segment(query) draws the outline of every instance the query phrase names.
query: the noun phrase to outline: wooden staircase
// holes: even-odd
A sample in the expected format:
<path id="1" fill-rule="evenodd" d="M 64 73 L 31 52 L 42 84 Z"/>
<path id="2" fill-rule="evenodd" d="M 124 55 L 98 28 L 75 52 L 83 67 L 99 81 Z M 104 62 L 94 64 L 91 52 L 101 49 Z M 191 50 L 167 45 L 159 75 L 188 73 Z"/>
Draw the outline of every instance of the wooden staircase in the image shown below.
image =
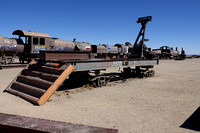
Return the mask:
<path id="1" fill-rule="evenodd" d="M 41 63 L 37 63 L 33 60 L 26 68 L 21 71 L 18 75 L 10 84 L 5 90 L 5 91 L 20 97 L 31 102 L 35 104 L 42 105 L 48 100 L 48 99 L 72 72 L 74 68 L 72 65 L 68 64 L 61 65 L 58 63 L 47 63 L 43 64 Z"/>

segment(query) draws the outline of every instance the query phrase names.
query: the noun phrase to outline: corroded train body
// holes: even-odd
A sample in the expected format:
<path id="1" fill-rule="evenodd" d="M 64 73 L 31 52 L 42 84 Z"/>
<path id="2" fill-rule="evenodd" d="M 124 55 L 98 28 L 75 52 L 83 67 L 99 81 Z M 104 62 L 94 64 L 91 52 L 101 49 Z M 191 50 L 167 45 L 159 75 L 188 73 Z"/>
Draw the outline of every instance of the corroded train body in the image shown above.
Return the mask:
<path id="1" fill-rule="evenodd" d="M 91 58 L 128 58 L 147 59 L 151 59 L 154 57 L 154 53 L 144 44 L 144 41 L 150 40 L 145 38 L 145 30 L 148 22 L 152 20 L 152 16 L 146 16 L 148 17 L 144 17 L 138 18 L 137 24 L 138 23 L 140 23 L 142 27 L 141 28 L 139 33 L 136 39 L 134 44 L 132 45 L 128 42 L 124 44 L 116 44 L 113 46 L 109 46 L 105 44 L 101 45 L 91 45 L 90 43 L 84 42 L 79 42 L 75 40 L 71 41 L 60 40 L 57 38 L 52 38 L 48 35 L 50 34 L 36 32 L 32 31 L 17 30 L 13 32 L 13 35 L 18 35 L 18 39 L 11 39 L 13 43 L 9 44 L 13 47 L 10 53 L 8 49 L 7 53 L 11 55 L 18 56 L 20 61 L 20 62 L 29 61 L 33 58 L 37 58 L 39 55 L 39 51 L 43 50 L 48 51 L 77 51 L 90 52 Z M 6 56 L 7 58 L 6 50 L 1 50 L 0 53 L 0 61 L 1 63 L 8 62 Z M 2 49 L 6 49 L 7 45 L 4 44 L 0 42 L 0 48 Z M 5 43 L 5 38 L 0 37 L 0 40 L 4 41 Z M 13 52 L 15 53 L 13 54 L 11 53 Z"/>
<path id="2" fill-rule="evenodd" d="M 18 54 L 23 52 L 24 46 L 25 45 L 18 45 L 18 39 L 13 39 L 7 38 L 0 36 L 0 63 L 2 63 L 6 64 L 6 63 L 14 61 L 15 58 Z"/>
<path id="3" fill-rule="evenodd" d="M 125 45 L 121 44 L 116 44 L 115 46 L 101 45 L 93 45 L 87 42 L 79 42 L 75 39 L 72 41 L 61 40 L 57 38 L 50 38 L 49 34 L 45 33 L 41 33 L 32 31 L 29 31 L 17 30 L 13 32 L 13 35 L 17 35 L 19 37 L 16 39 L 13 38 L 11 39 L 0 36 L 0 63 L 6 64 L 12 62 L 14 58 L 15 59 L 16 55 L 19 58 L 20 62 L 29 61 L 33 58 L 37 58 L 40 50 L 57 51 L 81 51 L 90 52 L 93 57 L 96 58 L 104 58 L 108 57 L 113 58 L 123 57 L 127 54 L 127 49 Z"/>
<path id="4" fill-rule="evenodd" d="M 177 46 L 175 50 L 171 47 L 167 46 L 163 46 L 158 49 L 153 49 L 152 52 L 154 55 L 155 56 L 160 59 L 168 59 L 172 58 L 175 59 L 180 58 L 178 57 L 182 55 L 183 48 L 180 55 L 180 53 L 177 48 Z"/>

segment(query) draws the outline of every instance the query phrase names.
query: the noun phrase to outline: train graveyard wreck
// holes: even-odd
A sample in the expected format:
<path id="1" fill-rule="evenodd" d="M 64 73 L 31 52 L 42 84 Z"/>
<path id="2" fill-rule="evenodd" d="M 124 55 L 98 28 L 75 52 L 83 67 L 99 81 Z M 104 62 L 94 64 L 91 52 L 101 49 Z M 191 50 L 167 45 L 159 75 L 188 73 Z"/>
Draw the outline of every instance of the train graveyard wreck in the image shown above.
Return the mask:
<path id="1" fill-rule="evenodd" d="M 152 49 L 152 52 L 154 56 L 155 57 L 159 59 L 169 59 L 182 60 L 186 59 L 186 57 L 185 50 L 182 48 L 180 53 L 177 47 L 176 48 L 174 51 L 173 47 L 166 46 L 162 46 L 158 49 Z"/>
<path id="2" fill-rule="evenodd" d="M 141 23 L 142 27 L 134 44 L 134 45 L 127 44 L 129 47 L 129 51 L 124 55 L 117 58 L 108 58 L 96 57 L 89 51 L 60 51 L 40 50 L 39 54 L 39 58 L 36 58 L 29 63 L 16 77 L 9 85 L 5 90 L 5 91 L 20 97 L 34 104 L 43 105 L 49 98 L 59 87 L 64 81 L 72 75 L 88 75 L 91 71 L 95 72 L 93 76 L 87 77 L 95 86 L 105 86 L 113 77 L 105 74 L 101 74 L 100 71 L 105 70 L 110 67 L 116 67 L 123 68 L 123 72 L 119 75 L 125 78 L 132 74 L 142 77 L 149 77 L 155 74 L 154 70 L 152 70 L 153 66 L 159 64 L 159 59 L 154 59 L 151 52 L 144 43 L 145 39 L 145 31 L 147 23 L 152 20 L 152 16 L 147 17 L 139 18 L 137 23 Z M 108 57 L 109 57 L 109 54 L 104 54 Z M 142 38 L 140 42 L 138 38 Z M 119 48 L 122 50 L 122 47 Z M 36 34 L 39 36 L 40 34 Z M 21 33 L 22 32 L 16 32 Z"/>
<path id="3" fill-rule="evenodd" d="M 80 42 L 75 40 L 75 37 L 73 41 L 61 40 L 58 38 L 51 38 L 49 34 L 32 31 L 16 30 L 11 34 L 18 36 L 18 38 L 8 38 L 0 36 L 0 64 L 7 64 L 12 63 L 17 57 L 21 63 L 28 62 L 29 62 L 33 59 L 39 58 L 39 52 L 42 51 L 56 51 L 63 52 L 61 51 L 74 52 L 90 52 L 92 58 L 134 58 L 147 59 L 151 59 L 154 57 L 152 52 L 150 48 L 147 47 L 144 43 L 144 42 L 149 40 L 150 39 L 145 39 L 145 33 L 146 27 L 148 22 L 152 20 L 152 19 L 151 15 L 147 17 L 139 18 L 137 22 L 141 24 L 142 26 L 134 44 L 132 46 L 130 42 L 126 42 L 125 44 L 120 44 L 118 43 L 113 46 L 109 46 L 108 44 L 96 45 L 91 44 L 87 42 Z"/>
<path id="4" fill-rule="evenodd" d="M 100 71 L 110 67 L 125 67 L 123 71 L 125 75 L 130 75 L 128 74 L 134 73 L 140 76 L 148 77 L 153 75 L 154 71 L 150 69 L 155 65 L 157 65 L 159 61 L 155 59 L 156 60 L 151 60 L 125 59 L 92 59 L 88 58 L 90 53 L 70 53 L 66 52 L 60 53 L 49 51 L 49 52 L 45 51 L 41 53 L 41 59 L 37 61 L 33 61 L 24 69 L 22 71 L 13 81 L 6 89 L 5 91 L 16 95 L 21 97 L 35 104 L 43 105 L 54 92 L 65 80 L 71 73 L 79 75 L 82 74 L 88 74 L 89 71 L 95 71 L 95 76 L 90 80 L 97 86 L 103 86 L 113 77 L 106 76 L 99 73 Z M 131 67 L 135 67 L 135 69 L 131 69 Z M 77 59 L 82 58 L 79 60 Z"/>

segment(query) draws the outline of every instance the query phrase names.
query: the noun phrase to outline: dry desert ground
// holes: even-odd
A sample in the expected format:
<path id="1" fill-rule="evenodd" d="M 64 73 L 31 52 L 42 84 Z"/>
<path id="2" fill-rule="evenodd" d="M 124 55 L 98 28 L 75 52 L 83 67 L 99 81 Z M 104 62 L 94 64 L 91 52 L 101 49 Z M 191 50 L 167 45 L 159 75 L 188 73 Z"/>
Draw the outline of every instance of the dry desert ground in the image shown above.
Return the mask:
<path id="1" fill-rule="evenodd" d="M 148 78 L 136 78 L 128 79 L 124 82 L 118 81 L 107 86 L 99 88 L 96 88 L 78 91 L 72 94 L 67 95 L 64 93 L 53 94 L 49 101 L 42 106 L 36 106 L 20 98 L 3 91 L 14 78 L 22 69 L 20 68 L 0 70 L 0 113 L 5 113 L 54 120 L 87 125 L 102 127 L 119 129 L 119 133 L 180 133 L 197 132 L 191 128 L 196 122 L 190 123 L 190 126 L 180 127 L 200 106 L 200 59 L 188 59 L 180 61 L 170 60 L 161 60 L 159 65 L 156 65 L 154 69 L 156 72 L 155 76 Z"/>

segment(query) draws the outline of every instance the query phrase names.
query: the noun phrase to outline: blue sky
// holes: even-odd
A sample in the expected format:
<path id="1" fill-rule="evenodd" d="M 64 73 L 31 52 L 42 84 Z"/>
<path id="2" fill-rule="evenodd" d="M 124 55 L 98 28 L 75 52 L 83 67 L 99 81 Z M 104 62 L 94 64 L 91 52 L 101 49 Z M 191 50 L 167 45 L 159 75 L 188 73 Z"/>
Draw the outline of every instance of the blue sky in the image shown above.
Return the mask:
<path id="1" fill-rule="evenodd" d="M 167 45 L 173 47 L 184 48 L 187 54 L 200 54 L 199 37 L 200 39 L 200 0 L 141 0 L 140 1 L 136 0 L 34 0 L 30 1 L 26 0 L 3 0 L 1 3 L 0 13 L 1 11 L 0 34 L 4 37 L 13 37 L 12 32 L 17 29 L 34 31 L 48 33 L 53 37 L 57 37 L 64 40 L 72 40 L 76 37 L 78 41 L 82 41 L 89 42 L 93 44 L 105 43 L 111 45 L 113 45 L 117 43 L 134 42 L 141 27 L 141 25 L 136 23 L 138 17 L 148 16 L 152 16 L 152 22 L 147 23 L 146 36 L 150 41 L 146 43 L 148 47 L 155 48 L 159 48 L 160 46 Z"/>

